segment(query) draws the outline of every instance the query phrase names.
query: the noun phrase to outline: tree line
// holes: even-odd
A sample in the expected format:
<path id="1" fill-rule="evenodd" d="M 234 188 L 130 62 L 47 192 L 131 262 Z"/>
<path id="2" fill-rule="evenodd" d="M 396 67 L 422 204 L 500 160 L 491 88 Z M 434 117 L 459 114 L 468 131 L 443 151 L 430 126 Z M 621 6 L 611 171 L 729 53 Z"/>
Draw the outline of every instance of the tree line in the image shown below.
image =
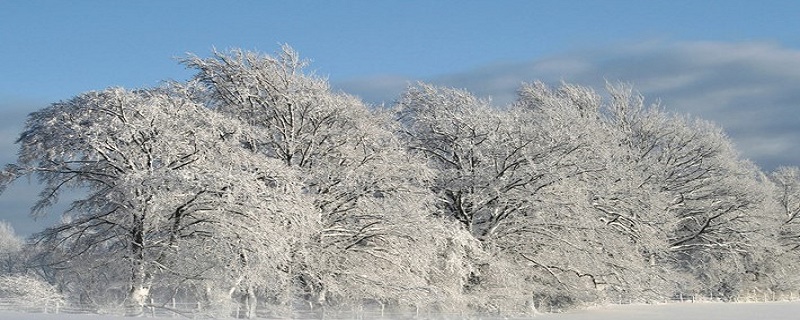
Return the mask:
<path id="1" fill-rule="evenodd" d="M 464 90 L 419 83 L 409 86 L 390 107 L 371 107 L 356 97 L 331 89 L 326 79 L 305 70 L 307 62 L 287 45 L 273 55 L 239 50 L 216 52 L 210 57 L 189 56 L 181 62 L 197 73 L 191 80 L 136 90 L 113 88 L 83 93 L 30 114 L 19 138 L 19 159 L 1 172 L 0 191 L 18 178 L 35 177 L 44 186 L 30 214 L 46 215 L 64 191 L 78 189 L 83 196 L 72 203 L 60 222 L 23 242 L 0 239 L 3 277 L 30 277 L 49 284 L 69 301 L 93 306 L 124 304 L 132 315 L 154 301 L 189 300 L 212 312 L 237 304 L 253 317 L 257 305 L 284 312 L 298 305 L 333 308 L 367 304 L 434 310 L 507 314 L 532 313 L 537 308 L 566 307 L 621 298 L 650 302 L 678 295 L 704 294 L 729 299 L 756 291 L 789 292 L 800 290 L 800 217 L 800 168 L 783 166 L 768 174 L 740 156 L 722 129 L 709 122 L 667 112 L 625 85 L 609 84 L 604 91 L 567 83 L 553 87 L 537 81 L 520 86 L 515 103 L 499 107 Z"/>

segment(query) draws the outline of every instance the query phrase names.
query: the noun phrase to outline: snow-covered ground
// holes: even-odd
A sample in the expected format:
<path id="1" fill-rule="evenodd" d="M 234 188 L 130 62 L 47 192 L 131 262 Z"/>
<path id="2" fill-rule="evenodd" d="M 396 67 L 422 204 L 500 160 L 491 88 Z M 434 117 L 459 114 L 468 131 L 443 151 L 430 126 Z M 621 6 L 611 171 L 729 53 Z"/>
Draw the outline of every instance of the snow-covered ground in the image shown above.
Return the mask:
<path id="1" fill-rule="evenodd" d="M 115 320 L 132 319 L 121 316 L 102 315 L 84 314 L 54 314 L 32 313 L 28 313 L 0 310 L 0 319 L 5 320 Z"/>
<path id="2" fill-rule="evenodd" d="M 599 307 L 559 314 L 546 314 L 535 317 L 536 320 L 580 320 L 584 319 L 599 320 L 672 320 L 676 319 L 687 320 L 747 320 L 758 319 L 781 320 L 791 320 L 800 319 L 800 302 L 789 302 L 745 303 L 682 303 L 647 305 L 619 305 Z"/>
<path id="3" fill-rule="evenodd" d="M 770 302 L 768 303 L 684 303 L 649 305 L 619 305 L 593 308 L 558 314 L 540 314 L 531 319 L 536 320 L 639 320 L 643 319 L 652 320 L 671 320 L 675 319 L 688 320 L 745 320 L 758 319 L 781 320 L 792 320 L 800 318 L 800 302 Z M 96 315 L 50 314 L 23 313 L 10 311 L 0 311 L 0 319 L 17 320 L 114 320 L 131 319 L 120 316 Z"/>

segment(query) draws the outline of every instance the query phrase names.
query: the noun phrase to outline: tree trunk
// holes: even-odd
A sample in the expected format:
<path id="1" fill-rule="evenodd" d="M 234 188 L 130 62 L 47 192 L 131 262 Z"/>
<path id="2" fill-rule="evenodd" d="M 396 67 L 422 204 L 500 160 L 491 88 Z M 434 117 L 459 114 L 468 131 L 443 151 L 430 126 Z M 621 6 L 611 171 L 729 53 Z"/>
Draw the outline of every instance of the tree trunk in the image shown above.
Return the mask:
<path id="1" fill-rule="evenodd" d="M 142 261 L 135 261 L 131 276 L 130 287 L 126 307 L 126 316 L 136 316 L 144 314 L 144 308 L 147 303 L 150 296 L 151 281 L 150 277 L 146 271 Z"/>
<path id="2" fill-rule="evenodd" d="M 144 239 L 144 216 L 135 215 L 134 220 L 135 227 L 131 232 L 132 237 L 131 250 L 131 273 L 130 288 L 126 306 L 126 316 L 138 316 L 144 314 L 144 308 L 149 298 L 152 283 L 151 275 L 147 272 L 145 264 Z"/>
<path id="3" fill-rule="evenodd" d="M 133 286 L 132 286 L 129 296 L 128 304 L 126 306 L 126 316 L 139 316 L 144 314 L 144 309 L 146 304 L 149 297 L 150 289 L 149 285 Z"/>
<path id="4" fill-rule="evenodd" d="M 245 296 L 243 297 L 244 301 L 245 310 L 246 314 L 245 315 L 247 319 L 251 319 L 256 317 L 257 298 L 254 290 L 252 286 L 248 285 L 246 289 Z"/>

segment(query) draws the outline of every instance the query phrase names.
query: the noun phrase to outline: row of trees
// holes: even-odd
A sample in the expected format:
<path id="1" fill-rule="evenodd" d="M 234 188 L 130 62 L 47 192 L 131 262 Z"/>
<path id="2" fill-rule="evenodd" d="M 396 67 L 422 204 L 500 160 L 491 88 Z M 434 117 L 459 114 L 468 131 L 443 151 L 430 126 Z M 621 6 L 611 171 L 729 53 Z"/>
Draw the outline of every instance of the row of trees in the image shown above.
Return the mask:
<path id="1" fill-rule="evenodd" d="M 357 98 L 331 90 L 326 80 L 304 71 L 306 63 L 288 46 L 273 56 L 235 50 L 205 58 L 190 56 L 182 62 L 198 73 L 191 81 L 132 91 L 119 88 L 84 93 L 31 114 L 21 136 L 19 158 L 2 172 L 2 187 L 21 177 L 35 176 L 45 185 L 32 214 L 43 215 L 66 189 L 80 189 L 86 195 L 71 205 L 62 222 L 33 236 L 25 247 L 3 256 L 5 273 L 34 275 L 56 286 L 69 300 L 98 305 L 124 302 L 133 315 L 152 302 L 179 299 L 196 302 L 211 310 L 238 303 L 252 316 L 257 305 L 287 310 L 299 303 L 327 307 L 359 304 L 484 312 L 530 312 L 541 306 L 564 306 L 621 297 L 647 300 L 700 292 L 730 298 L 755 289 L 782 291 L 800 290 L 796 270 L 800 240 L 800 169 L 783 167 L 768 175 L 740 157 L 721 129 L 707 122 L 665 112 L 625 86 L 610 85 L 604 93 L 567 83 L 555 88 L 538 82 L 522 85 L 515 103 L 500 108 L 465 91 L 419 83 L 408 88 L 390 109 L 370 108 Z"/>

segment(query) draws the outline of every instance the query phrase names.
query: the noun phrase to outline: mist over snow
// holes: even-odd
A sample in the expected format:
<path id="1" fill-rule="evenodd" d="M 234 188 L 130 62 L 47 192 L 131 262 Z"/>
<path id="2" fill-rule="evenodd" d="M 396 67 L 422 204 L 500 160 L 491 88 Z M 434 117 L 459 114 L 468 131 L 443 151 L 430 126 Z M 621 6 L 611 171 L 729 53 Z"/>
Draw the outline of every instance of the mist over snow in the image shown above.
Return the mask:
<path id="1" fill-rule="evenodd" d="M 27 313 L 12 311 L 6 311 L 0 310 L 0 318 L 12 320 L 114 320 L 131 319 L 127 317 L 115 315 L 106 315 L 84 314 L 65 314 L 61 313 L 57 314 L 37 313 Z"/>
<path id="2" fill-rule="evenodd" d="M 538 320 L 584 320 L 588 319 L 595 320 L 672 320 L 676 319 L 687 320 L 748 320 L 757 319 L 786 320 L 795 319 L 800 309 L 800 303 L 794 302 L 774 302 L 770 303 L 699 303 L 661 304 L 619 305 L 593 308 L 560 314 L 548 314 L 534 317 Z"/>
<path id="3" fill-rule="evenodd" d="M 721 125 L 733 140 L 744 157 L 752 160 L 765 170 L 770 171 L 781 165 L 795 165 L 800 156 L 800 149 L 797 144 L 800 139 L 800 92 L 800 51 L 769 42 L 690 42 L 656 40 L 634 43 L 624 43 L 606 47 L 588 48 L 528 61 L 490 65 L 459 73 L 442 75 L 423 80 L 440 85 L 467 89 L 479 96 L 491 97 L 495 105 L 504 105 L 514 101 L 520 83 L 539 80 L 554 84 L 564 81 L 601 89 L 607 82 L 614 83 L 621 82 L 630 84 L 652 102 L 660 102 L 667 111 L 695 116 Z M 391 104 L 408 85 L 418 80 L 397 75 L 381 75 L 335 82 L 334 86 L 357 95 L 370 102 Z"/>

